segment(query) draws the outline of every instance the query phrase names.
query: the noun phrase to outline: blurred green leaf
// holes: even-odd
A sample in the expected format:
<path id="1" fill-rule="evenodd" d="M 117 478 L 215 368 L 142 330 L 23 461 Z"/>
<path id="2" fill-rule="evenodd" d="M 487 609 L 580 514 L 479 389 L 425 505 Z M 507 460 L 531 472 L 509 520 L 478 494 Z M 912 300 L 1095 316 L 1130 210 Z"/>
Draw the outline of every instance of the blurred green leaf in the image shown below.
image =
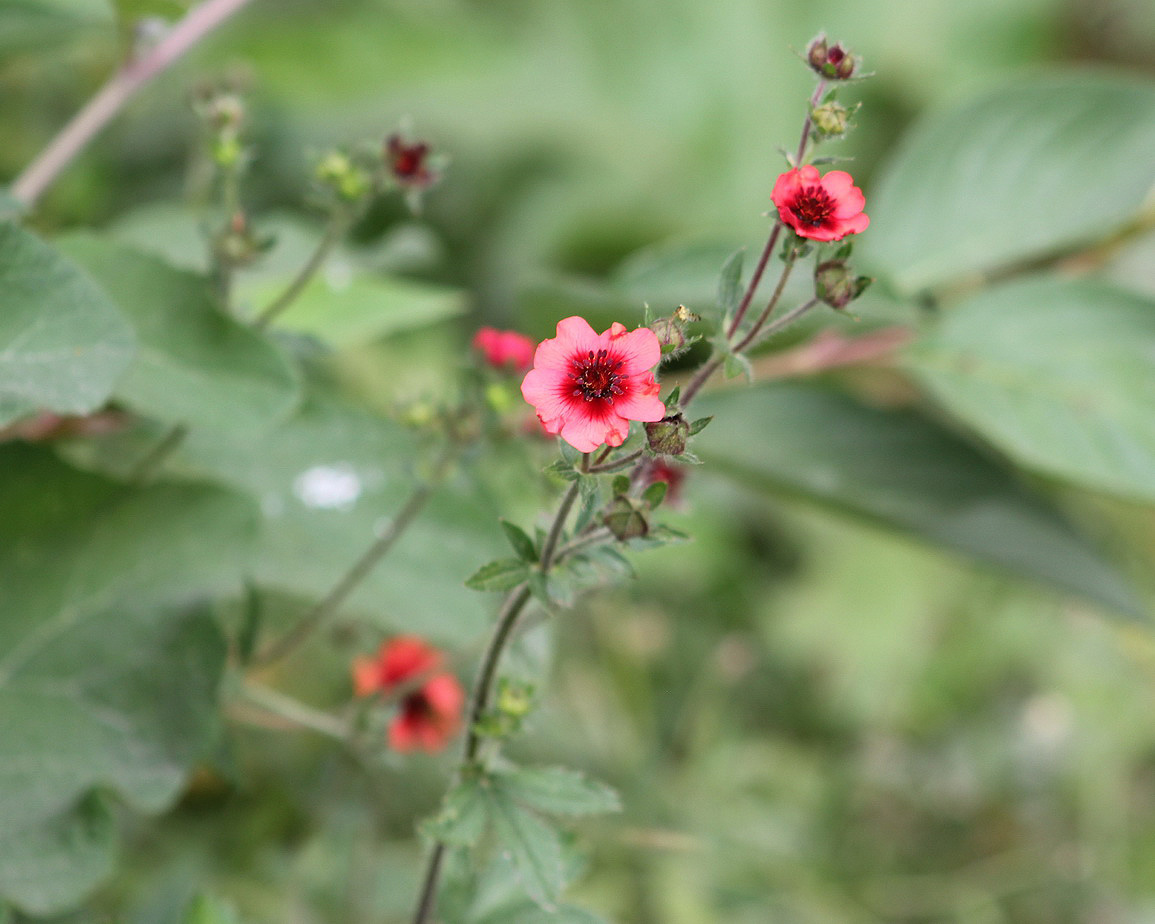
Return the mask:
<path id="1" fill-rule="evenodd" d="M 553 910 L 566 880 L 566 871 L 561 842 L 557 831 L 532 812 L 524 808 L 502 789 L 490 788 L 487 792 L 494 831 L 501 849 L 509 852 L 524 890 L 535 903 L 548 910 Z"/>
<path id="2" fill-rule="evenodd" d="M 179 600 L 208 591 L 234 588 L 251 553 L 256 510 L 248 499 L 215 486 L 168 484 L 132 489 L 98 476 L 73 470 L 46 452 L 15 444 L 0 448 L 0 470 L 3 488 L 0 496 L 0 673 L 21 655 L 21 639 L 49 637 L 74 619 L 131 600 L 134 605 Z"/>
<path id="3" fill-rule="evenodd" d="M 519 768 L 498 771 L 493 775 L 494 783 L 512 799 L 540 812 L 559 815 L 576 816 L 620 811 L 621 805 L 617 793 L 606 785 L 589 779 L 580 773 L 561 767 L 544 767 L 540 768 Z"/>
<path id="4" fill-rule="evenodd" d="M 11 224 L 0 224 L 0 426 L 31 412 L 46 410 L 62 413 L 88 413 L 103 405 L 133 357 L 135 342 L 132 329 L 109 298 L 78 267 L 31 234 Z"/>
<path id="5" fill-rule="evenodd" d="M 1135 216 L 1155 180 L 1155 84 L 1145 80 L 1085 72 L 1018 81 L 924 120 L 906 137 L 867 202 L 872 224 L 862 243 L 859 256 L 905 294 L 1100 239 Z"/>
<path id="6" fill-rule="evenodd" d="M 484 792 L 489 783 L 473 775 L 455 784 L 445 795 L 440 812 L 424 826 L 424 832 L 434 839 L 448 845 L 464 847 L 473 847 L 482 837 L 489 819 L 488 812 L 490 804 Z"/>
<path id="7" fill-rule="evenodd" d="M 721 314 L 725 316 L 737 309 L 742 297 L 742 271 L 745 251 L 740 249 L 731 254 L 723 265 L 719 277 L 717 295 L 717 304 Z"/>
<path id="8" fill-rule="evenodd" d="M 202 753 L 215 722 L 217 684 L 225 648 L 214 620 L 186 601 L 235 585 L 252 541 L 254 510 L 243 498 L 210 486 L 160 485 L 136 490 L 68 468 L 47 452 L 11 445 L 0 452 L 4 491 L 0 494 L 0 737 L 13 750 L 0 765 L 0 893 L 33 913 L 61 910 L 76 902 L 109 871 L 114 840 L 108 810 L 91 795 L 94 790 L 116 792 L 139 810 L 159 812 L 175 799 L 191 762 Z"/>
<path id="9" fill-rule="evenodd" d="M 697 443 L 707 462 L 757 490 L 806 498 L 907 532 L 985 562 L 1093 600 L 1118 613 L 1142 619 L 1144 610 L 1131 587 L 1093 545 L 1043 498 L 1025 489 L 1013 472 L 943 428 L 913 412 L 870 408 L 843 394 L 811 386 L 784 384 L 737 390 L 705 397 L 701 402 L 717 419 Z"/>
<path id="10" fill-rule="evenodd" d="M 39 50 L 65 40 L 94 27 L 107 25 L 110 19 L 108 7 L 104 0 L 5 0 L 0 6 L 0 59 L 15 53 Z"/>
<path id="11" fill-rule="evenodd" d="M 191 0 L 114 0 L 117 13 L 122 21 L 131 24 L 140 19 L 147 17 L 161 17 L 171 19 L 179 18 L 187 11 L 191 4 Z"/>
<path id="12" fill-rule="evenodd" d="M 62 910 L 80 901 L 84 895 L 109 876 L 114 866 L 116 843 L 116 825 L 106 801 L 96 794 L 90 794 L 55 814 L 24 825 L 6 827 L 0 831 L 0 899 L 6 899 L 32 914 L 45 914 Z M 0 693 L 0 726 L 6 722 L 4 693 Z"/>
<path id="13" fill-rule="evenodd" d="M 134 324 L 141 345 L 136 358 L 115 392 L 118 398 L 138 412 L 165 421 L 219 429 L 231 428 L 246 432 L 267 427 L 287 415 L 300 397 L 296 370 L 270 341 L 222 313 L 212 295 L 206 278 L 169 266 L 160 259 L 96 237 L 74 236 L 61 243 L 64 250 L 84 266 L 101 284 Z"/>
<path id="14" fill-rule="evenodd" d="M 242 919 L 231 905 L 213 896 L 201 894 L 195 897 L 185 913 L 182 924 L 241 924 Z"/>
<path id="15" fill-rule="evenodd" d="M 953 307 L 909 353 L 907 365 L 944 405 L 1021 463 L 1093 487 L 1152 503 L 1155 497 L 1155 300 L 1119 290 L 1103 282 L 1038 279 L 992 289 Z"/>
<path id="16" fill-rule="evenodd" d="M 399 425 L 316 389 L 290 418 L 267 434 L 192 431 L 179 452 L 168 462 L 168 470 L 218 480 L 252 494 L 260 500 L 263 516 L 252 578 L 257 585 L 313 599 L 323 597 L 373 543 L 418 484 L 412 468 L 419 451 L 412 434 Z M 394 630 L 401 628 L 457 641 L 484 627 L 485 610 L 462 582 L 482 562 L 500 552 L 501 541 L 492 526 L 497 514 L 468 488 L 452 483 L 441 486 L 390 552 L 349 597 L 342 610 Z"/>
<path id="17" fill-rule="evenodd" d="M 466 586 L 473 590 L 486 591 L 506 591 L 526 581 L 530 573 L 524 560 L 516 558 L 507 558 L 490 562 L 480 568 L 465 581 Z"/>
<path id="18" fill-rule="evenodd" d="M 464 294 L 457 289 L 381 275 L 370 275 L 346 265 L 342 270 L 319 274 L 305 288 L 293 303 L 274 323 L 279 328 L 309 334 L 337 348 L 356 346 L 396 333 L 426 326 L 463 314 L 467 308 Z M 274 281 L 264 279 L 260 283 L 246 285 L 241 291 L 254 305 L 263 305 L 272 301 L 290 281 L 285 278 Z"/>

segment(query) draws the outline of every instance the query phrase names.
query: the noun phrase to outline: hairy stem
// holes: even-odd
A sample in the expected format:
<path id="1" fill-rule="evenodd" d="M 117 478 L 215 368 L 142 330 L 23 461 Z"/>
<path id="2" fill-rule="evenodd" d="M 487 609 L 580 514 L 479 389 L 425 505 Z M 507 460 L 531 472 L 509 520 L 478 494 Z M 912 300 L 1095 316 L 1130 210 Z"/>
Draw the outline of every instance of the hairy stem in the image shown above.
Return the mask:
<path id="1" fill-rule="evenodd" d="M 478 729 L 489 703 L 501 658 L 513 634 L 521 614 L 531 595 L 528 584 L 521 584 L 508 593 L 499 612 L 493 633 L 485 650 L 467 709 L 468 730 L 462 758 L 456 775 L 459 779 L 463 770 L 476 760 L 483 738 Z M 437 842 L 434 846 L 427 865 L 413 924 L 428 924 L 435 909 L 436 895 L 446 848 L 443 843 Z M 548 573 L 559 553 L 558 543 L 566 521 L 580 491 L 579 481 L 573 481 L 562 499 L 543 547 L 539 567 L 543 573 Z M 581 471 L 586 474 L 590 469 L 590 455 L 585 453 L 582 460 Z"/>
<path id="2" fill-rule="evenodd" d="M 343 216 L 331 221 L 323 237 L 307 261 L 294 278 L 278 296 L 258 314 L 252 323 L 254 329 L 260 331 L 266 328 L 296 300 L 323 265 L 330 252 L 343 237 L 349 227 L 349 220 Z"/>
<path id="3" fill-rule="evenodd" d="M 127 61 L 67 124 L 11 185 L 10 195 L 27 207 L 31 207 L 63 171 L 141 88 L 168 67 L 207 34 L 245 6 L 250 0 L 206 0 L 178 22 L 157 45 L 141 57 Z"/>

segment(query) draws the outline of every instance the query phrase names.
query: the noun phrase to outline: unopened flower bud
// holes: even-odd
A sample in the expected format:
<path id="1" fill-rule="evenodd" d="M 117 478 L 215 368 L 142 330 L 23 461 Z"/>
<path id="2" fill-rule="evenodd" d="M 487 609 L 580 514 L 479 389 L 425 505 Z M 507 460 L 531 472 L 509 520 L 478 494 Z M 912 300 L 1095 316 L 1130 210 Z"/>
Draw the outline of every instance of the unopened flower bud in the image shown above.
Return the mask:
<path id="1" fill-rule="evenodd" d="M 813 109 L 811 115 L 813 126 L 818 133 L 825 136 L 839 136 L 845 133 L 849 124 L 850 111 L 837 102 L 831 101 Z"/>
<path id="2" fill-rule="evenodd" d="M 825 78 L 835 80 L 844 80 L 852 77 L 857 65 L 857 59 L 845 50 L 839 43 L 829 46 L 824 35 L 819 35 L 809 44 L 807 52 L 807 61 L 813 70 Z"/>
<path id="3" fill-rule="evenodd" d="M 700 320 L 700 316 L 689 310 L 684 305 L 680 305 L 670 316 L 661 318 L 651 322 L 649 327 L 658 339 L 663 357 L 672 358 L 677 356 L 685 350 L 696 338 L 691 338 L 687 335 L 686 328 L 689 323 Z"/>
<path id="4" fill-rule="evenodd" d="M 619 494 L 611 501 L 603 518 L 603 523 L 617 539 L 622 541 L 647 536 L 649 528 L 644 510 L 637 501 L 625 495 Z"/>
<path id="5" fill-rule="evenodd" d="M 316 179 L 337 193 L 340 198 L 352 202 L 364 197 L 370 190 L 371 181 L 366 171 L 358 166 L 345 154 L 339 151 L 332 151 L 319 162 L 315 171 Z"/>
<path id="6" fill-rule="evenodd" d="M 873 280 L 869 277 L 855 276 L 849 265 L 844 260 L 831 260 L 818 264 L 815 270 L 815 293 L 818 299 L 833 308 L 841 310 L 861 295 Z"/>
<path id="7" fill-rule="evenodd" d="M 649 448 L 656 454 L 677 456 L 685 453 L 690 426 L 680 412 L 673 415 L 665 417 L 658 421 L 645 424 Z"/>
<path id="8" fill-rule="evenodd" d="M 532 705 L 533 687 L 529 684 L 510 681 L 503 678 L 499 683 L 496 706 L 497 711 L 515 720 L 523 719 L 530 712 Z"/>
<path id="9" fill-rule="evenodd" d="M 824 35 L 818 35 L 810 44 L 807 51 L 807 58 L 810 65 L 814 70 L 820 73 L 826 62 L 828 50 L 826 40 Z"/>

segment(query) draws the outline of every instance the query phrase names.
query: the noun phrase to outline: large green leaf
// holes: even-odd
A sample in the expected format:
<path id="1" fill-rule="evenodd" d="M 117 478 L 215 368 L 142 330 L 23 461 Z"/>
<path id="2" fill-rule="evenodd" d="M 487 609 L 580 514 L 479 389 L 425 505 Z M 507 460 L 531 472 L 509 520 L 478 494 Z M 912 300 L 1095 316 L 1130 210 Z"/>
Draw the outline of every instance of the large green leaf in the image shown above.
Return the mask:
<path id="1" fill-rule="evenodd" d="M 0 735 L 9 754 L 0 766 L 0 893 L 28 911 L 41 913 L 63 909 L 77 901 L 107 873 L 112 840 L 110 819 L 90 795 L 94 789 L 115 791 L 140 811 L 159 812 L 174 802 L 193 762 L 204 754 L 216 722 L 216 687 L 224 664 L 225 645 L 213 618 L 200 610 L 125 607 L 71 620 L 48 637 L 34 628 L 36 652 L 11 667 L 0 661 Z"/>
<path id="2" fill-rule="evenodd" d="M 133 490 L 95 475 L 76 472 L 43 451 L 11 445 L 0 451 L 0 730 L 5 756 L 0 763 L 0 895 L 37 914 L 62 909 L 77 901 L 108 872 L 114 839 L 108 811 L 94 792 L 114 792 L 139 809 L 159 812 L 174 800 L 191 763 L 202 753 L 214 722 L 216 686 L 225 653 L 217 625 L 192 601 L 237 584 L 253 535 L 254 509 L 245 499 L 216 487 L 168 485 Z"/>
<path id="3" fill-rule="evenodd" d="M 103 291 L 68 260 L 33 235 L 11 224 L 0 223 L 0 427 L 23 414 L 44 410 L 65 413 L 87 413 L 103 405 L 132 358 L 135 342 L 132 329 Z"/>
<path id="4" fill-rule="evenodd" d="M 287 422 L 258 440 L 240 433 L 219 436 L 194 432 L 169 468 L 218 479 L 258 496 L 264 516 L 254 575 L 259 584 L 313 599 L 323 596 L 372 544 L 409 497 L 420 477 L 412 468 L 419 451 L 411 434 L 398 424 L 330 397 L 314 395 Z M 345 611 L 393 628 L 404 628 L 458 641 L 484 629 L 486 606 L 463 583 L 479 564 L 501 552 L 502 542 L 495 513 L 470 491 L 450 484 L 441 487 L 385 558 L 358 587 L 345 604 Z"/>
<path id="5" fill-rule="evenodd" d="M 694 445 L 704 459 L 759 490 L 804 497 L 898 529 L 1010 571 L 1086 597 L 1123 614 L 1139 617 L 1143 610 L 1133 591 L 1096 549 L 1045 500 L 1022 486 L 1011 471 L 916 412 L 870 408 L 842 394 L 812 386 L 785 384 L 717 394 L 702 400 L 703 409 L 717 417 Z"/>
<path id="6" fill-rule="evenodd" d="M 106 240 L 81 235 L 62 242 L 62 248 L 81 263 L 102 284 L 136 328 L 140 349 L 131 367 L 116 389 L 116 397 L 138 412 L 164 421 L 212 428 L 248 431 L 268 426 L 287 415 L 299 398 L 296 370 L 269 340 L 225 315 L 216 304 L 205 277 L 174 268 L 159 259 Z"/>
<path id="7" fill-rule="evenodd" d="M 15 445 L 0 449 L 0 680 L 23 659 L 36 653 L 38 641 L 65 630 L 72 621 L 128 600 L 165 602 L 210 590 L 230 587 L 240 580 L 254 536 L 255 510 L 246 498 L 214 486 L 168 484 L 133 490 L 109 480 L 70 469 L 48 454 Z"/>
<path id="8" fill-rule="evenodd" d="M 926 119 L 906 138 L 867 201 L 872 223 L 862 242 L 862 255 L 900 290 L 908 293 L 1060 250 L 1106 235 L 1134 216 L 1155 182 L 1155 83 L 1086 72 L 1018 82 Z"/>
<path id="9" fill-rule="evenodd" d="M 462 292 L 450 288 L 383 275 L 358 274 L 349 266 L 342 271 L 314 278 L 275 323 L 277 327 L 311 335 L 338 348 L 363 344 L 398 332 L 422 327 L 463 314 L 467 304 Z M 286 277 L 247 285 L 243 291 L 255 305 L 269 304 L 291 280 Z"/>
<path id="10" fill-rule="evenodd" d="M 1029 466 L 1094 487 L 1155 503 L 1155 300 L 1116 289 L 1104 282 L 1037 279 L 988 291 L 951 308 L 930 334 L 918 342 L 907 359 L 910 368 L 940 401 L 1010 455 Z"/>

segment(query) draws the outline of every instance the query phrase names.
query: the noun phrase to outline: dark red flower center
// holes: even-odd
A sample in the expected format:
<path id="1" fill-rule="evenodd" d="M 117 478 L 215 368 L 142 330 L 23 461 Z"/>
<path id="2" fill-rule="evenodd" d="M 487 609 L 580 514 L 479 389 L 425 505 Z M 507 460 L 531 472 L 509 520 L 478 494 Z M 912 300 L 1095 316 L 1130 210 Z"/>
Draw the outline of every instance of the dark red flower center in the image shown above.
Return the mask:
<path id="1" fill-rule="evenodd" d="M 832 216 L 836 206 L 835 202 L 821 186 L 809 186 L 800 190 L 793 203 L 791 208 L 801 224 L 817 228 Z"/>
<path id="2" fill-rule="evenodd" d="M 572 361 L 572 372 L 571 376 L 574 386 L 571 393 L 575 397 L 583 397 L 585 401 L 604 400 L 612 404 L 616 396 L 623 394 L 624 390 L 620 384 L 623 377 L 619 372 L 623 364 L 623 360 L 611 360 L 607 349 L 602 349 L 596 352 L 590 350 L 585 358 L 575 357 Z"/>

